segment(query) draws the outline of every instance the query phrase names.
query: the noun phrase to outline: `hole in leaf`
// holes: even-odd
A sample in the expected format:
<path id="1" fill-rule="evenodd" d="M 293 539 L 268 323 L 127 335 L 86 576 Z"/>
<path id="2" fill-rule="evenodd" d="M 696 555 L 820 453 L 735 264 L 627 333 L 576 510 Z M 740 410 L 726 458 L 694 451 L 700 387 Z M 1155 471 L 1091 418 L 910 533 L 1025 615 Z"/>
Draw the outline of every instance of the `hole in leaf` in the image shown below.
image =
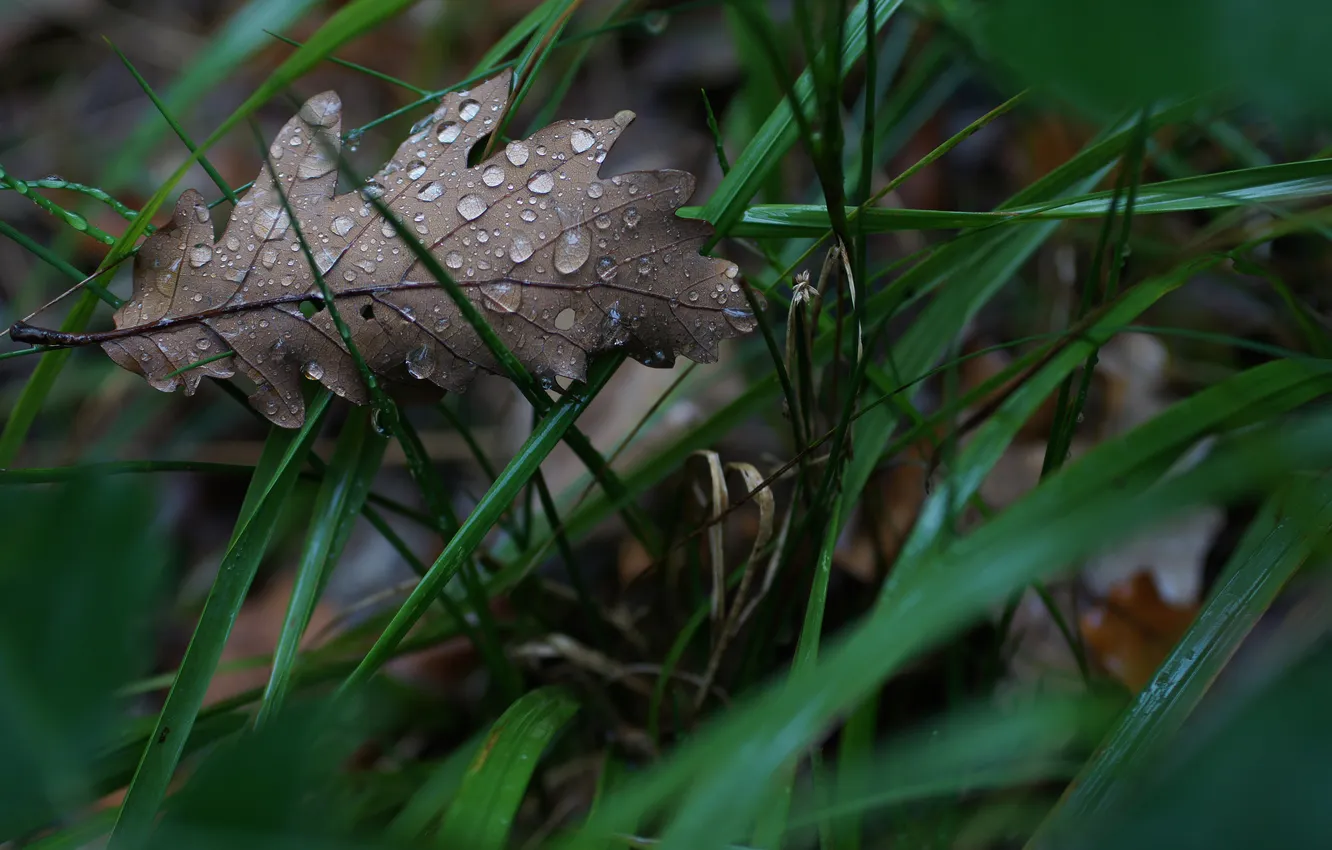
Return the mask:
<path id="1" fill-rule="evenodd" d="M 469 150 L 468 155 L 467 163 L 469 167 L 475 167 L 482 159 L 493 133 L 488 133 L 478 139 Z"/>
<path id="2" fill-rule="evenodd" d="M 569 330 L 574 326 L 576 319 L 576 312 L 571 308 L 565 308 L 555 317 L 555 327 L 559 330 L 564 331 Z"/>
<path id="3" fill-rule="evenodd" d="M 309 318 L 326 308 L 322 300 L 316 301 L 307 299 L 300 302 L 299 308 L 303 316 Z"/>
<path id="4" fill-rule="evenodd" d="M 373 303 L 365 303 L 360 310 L 360 314 L 363 319 L 370 320 L 374 318 Z"/>

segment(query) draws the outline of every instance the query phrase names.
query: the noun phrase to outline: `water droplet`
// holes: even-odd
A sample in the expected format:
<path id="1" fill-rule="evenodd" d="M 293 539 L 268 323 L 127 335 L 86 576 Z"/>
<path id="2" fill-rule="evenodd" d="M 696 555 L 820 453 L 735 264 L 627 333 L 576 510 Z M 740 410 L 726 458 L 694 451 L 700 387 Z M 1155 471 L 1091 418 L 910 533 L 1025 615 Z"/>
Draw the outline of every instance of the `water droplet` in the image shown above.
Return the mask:
<path id="1" fill-rule="evenodd" d="M 691 291 L 688 296 L 689 301 L 693 302 L 697 302 L 698 298 L 698 292 Z"/>
<path id="2" fill-rule="evenodd" d="M 644 256 L 639 258 L 637 266 L 637 272 L 641 275 L 647 275 L 651 273 L 653 268 L 651 258 Z"/>
<path id="3" fill-rule="evenodd" d="M 408 164 L 407 174 L 410 179 L 414 181 L 421 178 L 426 173 L 427 167 L 423 161 L 419 160 L 415 160 Z"/>
<path id="4" fill-rule="evenodd" d="M 409 131 L 409 135 L 416 135 L 429 129 L 434 124 L 436 117 L 432 114 L 424 117 L 413 124 Z"/>
<path id="5" fill-rule="evenodd" d="M 757 326 L 757 322 L 753 313 L 747 310 L 733 307 L 728 307 L 723 310 L 723 314 L 728 322 L 737 330 L 743 333 L 752 332 Z"/>
<path id="6" fill-rule="evenodd" d="M 225 244 L 229 251 L 239 251 L 241 243 L 239 239 L 234 236 L 229 236 L 226 240 Z"/>
<path id="7" fill-rule="evenodd" d="M 462 217 L 470 221 L 478 218 L 486 212 L 487 206 L 485 200 L 478 195 L 474 194 L 469 194 L 460 199 L 457 205 L 457 210 Z"/>
<path id="8" fill-rule="evenodd" d="M 347 132 L 345 139 L 345 146 L 348 151 L 354 152 L 358 149 L 363 137 L 363 131 L 358 129 Z"/>
<path id="9" fill-rule="evenodd" d="M 525 165 L 529 158 L 530 152 L 528 147 L 525 143 L 518 141 L 511 141 L 506 147 L 506 156 L 510 163 L 519 167 Z"/>
<path id="10" fill-rule="evenodd" d="M 640 216 L 639 212 L 635 206 L 629 206 L 624 213 L 624 223 L 626 227 L 633 229 L 637 226 L 640 220 Z"/>
<path id="11" fill-rule="evenodd" d="M 594 220 L 594 224 L 598 230 L 604 230 L 610 227 L 611 220 L 608 214 L 600 214 Z"/>
<path id="12" fill-rule="evenodd" d="M 536 211 L 529 209 L 525 209 L 519 214 L 523 221 L 532 222 L 536 220 L 537 216 Z"/>
<path id="13" fill-rule="evenodd" d="M 207 206 L 200 204 L 194 208 L 194 214 L 197 221 L 201 223 L 208 223 L 210 220 L 210 213 Z"/>
<path id="14" fill-rule="evenodd" d="M 509 256 L 514 263 L 522 263 L 531 257 L 534 251 L 532 243 L 528 236 L 521 233 L 514 235 L 509 251 Z"/>
<path id="15" fill-rule="evenodd" d="M 436 200 L 444 194 L 445 189 L 443 185 L 437 181 L 431 183 L 424 187 L 417 193 L 416 197 L 420 200 L 428 202 L 432 202 Z"/>
<path id="16" fill-rule="evenodd" d="M 445 144 L 450 144 L 458 138 L 461 132 L 461 127 L 458 123 L 449 121 L 441 124 L 437 133 L 437 138 L 440 143 Z"/>
<path id="17" fill-rule="evenodd" d="M 391 418 L 391 414 L 387 414 L 380 408 L 373 409 L 371 422 L 372 426 L 378 435 L 382 437 L 391 437 L 393 434 Z"/>
<path id="18" fill-rule="evenodd" d="M 485 185 L 489 187 L 496 187 L 505 181 L 505 174 L 503 168 L 497 165 L 491 165 L 484 170 L 482 174 L 482 180 Z"/>
<path id="19" fill-rule="evenodd" d="M 285 210 L 278 207 L 271 206 L 259 208 L 252 226 L 253 233 L 262 240 L 279 239 L 286 231 L 290 220 Z"/>
<path id="20" fill-rule="evenodd" d="M 362 195 L 366 200 L 382 197 L 385 192 L 384 186 L 372 178 L 368 178 L 361 190 Z"/>
<path id="21" fill-rule="evenodd" d="M 205 339 L 201 339 L 196 342 L 196 348 L 201 351 L 207 351 L 210 347 L 211 344 L 209 340 Z"/>
<path id="22" fill-rule="evenodd" d="M 260 260 L 264 268 L 271 269 L 275 266 L 278 256 L 276 249 L 268 246 L 260 255 Z"/>
<path id="23" fill-rule="evenodd" d="M 385 222 L 381 224 L 381 234 L 386 238 L 393 238 L 397 232 L 391 223 L 386 220 Z"/>
<path id="24" fill-rule="evenodd" d="M 570 138 L 572 149 L 576 154 L 580 154 L 591 148 L 595 141 L 595 139 L 591 132 L 582 128 L 578 128 L 573 131 Z"/>
<path id="25" fill-rule="evenodd" d="M 211 261 L 213 254 L 212 248 L 204 243 L 198 243 L 189 251 L 189 262 L 192 267 L 197 268 L 201 267 Z"/>
<path id="26" fill-rule="evenodd" d="M 533 173 L 528 182 L 527 186 L 533 192 L 539 194 L 548 194 L 554 187 L 554 179 L 549 172 L 542 170 Z"/>
<path id="27" fill-rule="evenodd" d="M 463 257 L 461 253 L 455 250 L 447 253 L 444 259 L 445 264 L 448 268 L 455 269 L 461 268 L 463 264 Z"/>
<path id="28" fill-rule="evenodd" d="M 346 216 L 339 216 L 333 219 L 331 226 L 332 231 L 340 237 L 344 237 L 351 231 L 354 226 L 354 220 Z"/>
<path id="29" fill-rule="evenodd" d="M 316 361 L 311 360 L 305 363 L 302 368 L 302 374 L 311 380 L 318 381 L 324 376 L 324 368 Z"/>
<path id="30" fill-rule="evenodd" d="M 492 283 L 484 284 L 480 287 L 485 306 L 492 311 L 502 313 L 516 313 L 521 305 L 522 291 L 522 286 L 505 281 Z"/>
<path id="31" fill-rule="evenodd" d="M 554 263 L 556 270 L 563 274 L 571 274 L 578 270 L 588 259 L 590 252 L 590 240 L 582 228 L 574 228 L 565 232 L 557 239 L 554 255 Z"/>
<path id="32" fill-rule="evenodd" d="M 598 277 L 605 282 L 609 282 L 614 280 L 618 272 L 618 265 L 610 256 L 602 256 L 597 260 L 596 267 L 596 272 Z"/>
<path id="33" fill-rule="evenodd" d="M 613 119 L 616 126 L 625 127 L 637 117 L 634 112 L 628 109 L 617 112 Z"/>
<path id="34" fill-rule="evenodd" d="M 469 121 L 476 117 L 480 110 L 480 106 L 476 100 L 464 100 L 459 109 L 459 114 L 463 121 Z"/>
<path id="35" fill-rule="evenodd" d="M 289 275 L 284 275 L 280 282 L 282 287 L 289 287 L 293 284 L 294 280 L 293 276 Z"/>
<path id="36" fill-rule="evenodd" d="M 407 356 L 405 362 L 406 369 L 411 376 L 418 379 L 426 379 L 433 373 L 437 365 L 433 352 L 429 346 L 423 345 L 412 350 Z"/>

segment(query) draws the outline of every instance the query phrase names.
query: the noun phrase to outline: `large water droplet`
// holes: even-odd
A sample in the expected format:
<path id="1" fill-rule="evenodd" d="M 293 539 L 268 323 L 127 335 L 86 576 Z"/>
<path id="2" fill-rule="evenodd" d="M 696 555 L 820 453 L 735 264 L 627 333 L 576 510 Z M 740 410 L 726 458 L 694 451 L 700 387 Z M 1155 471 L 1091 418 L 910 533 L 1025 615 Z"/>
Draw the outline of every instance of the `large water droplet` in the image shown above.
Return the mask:
<path id="1" fill-rule="evenodd" d="M 594 219 L 594 223 L 597 229 L 602 230 L 609 228 L 611 221 L 609 215 L 603 213 L 599 215 Z"/>
<path id="2" fill-rule="evenodd" d="M 432 114 L 424 117 L 413 124 L 409 131 L 409 135 L 416 135 L 429 129 L 434 124 L 436 117 Z"/>
<path id="3" fill-rule="evenodd" d="M 485 200 L 478 195 L 474 194 L 469 194 L 460 199 L 456 207 L 459 214 L 464 218 L 470 221 L 478 218 L 486 212 L 487 206 Z"/>
<path id="4" fill-rule="evenodd" d="M 591 240 L 582 228 L 574 228 L 565 232 L 557 239 L 554 255 L 554 263 L 556 270 L 563 274 L 571 274 L 577 271 L 587 260 L 590 254 Z"/>
<path id="5" fill-rule="evenodd" d="M 257 212 L 252 228 L 254 234 L 262 240 L 279 239 L 287 230 L 290 220 L 285 210 L 276 206 L 260 207 Z"/>
<path id="6" fill-rule="evenodd" d="M 338 216 L 332 220 L 331 228 L 334 233 L 341 237 L 345 237 L 351 230 L 354 226 L 354 221 L 350 218 L 346 216 Z"/>
<path id="7" fill-rule="evenodd" d="M 198 243 L 189 251 L 189 262 L 192 267 L 197 268 L 201 267 L 211 261 L 213 254 L 212 248 L 204 243 Z"/>
<path id="8" fill-rule="evenodd" d="M 415 160 L 409 163 L 407 170 L 408 176 L 413 181 L 421 178 L 426 173 L 427 167 L 423 161 L 419 160 Z"/>
<path id="9" fill-rule="evenodd" d="M 228 250 L 233 251 L 238 251 L 240 248 L 240 240 L 234 236 L 228 236 L 225 243 Z"/>
<path id="10" fill-rule="evenodd" d="M 437 364 L 433 352 L 429 346 L 423 345 L 412 350 L 407 356 L 405 362 L 406 369 L 411 376 L 418 379 L 425 379 L 430 377 L 435 370 Z"/>
<path id="11" fill-rule="evenodd" d="M 437 138 L 440 143 L 446 144 L 450 144 L 458 138 L 461 132 L 461 127 L 458 123 L 449 121 L 442 124 L 439 129 L 437 134 Z"/>
<path id="12" fill-rule="evenodd" d="M 210 220 L 210 211 L 206 205 L 201 204 L 194 207 L 194 214 L 197 221 L 201 223 L 208 223 Z"/>
<path id="13" fill-rule="evenodd" d="M 263 250 L 260 255 L 260 260 L 264 268 L 271 269 L 275 266 L 278 256 L 276 249 L 269 247 Z"/>
<path id="14" fill-rule="evenodd" d="M 593 181 L 589 183 L 587 190 L 587 196 L 592 199 L 597 199 L 603 196 L 604 192 L 604 186 L 599 182 Z"/>
<path id="15" fill-rule="evenodd" d="M 459 114 L 463 121 L 471 121 L 480 112 L 480 106 L 477 101 L 469 99 L 463 102 L 459 109 Z"/>
<path id="16" fill-rule="evenodd" d="M 372 178 L 368 178 L 361 190 L 362 195 L 366 200 L 382 197 L 385 192 L 384 186 Z"/>
<path id="17" fill-rule="evenodd" d="M 611 257 L 607 256 L 600 257 L 596 264 L 596 272 L 598 277 L 605 282 L 609 282 L 614 280 L 618 271 L 618 265 Z"/>
<path id="18" fill-rule="evenodd" d="M 316 361 L 311 360 L 305 363 L 302 368 L 302 374 L 311 380 L 318 381 L 324 376 L 324 368 Z"/>
<path id="19" fill-rule="evenodd" d="M 444 194 L 445 189 L 443 185 L 436 181 L 429 184 L 421 189 L 417 194 L 417 198 L 422 201 L 431 202 L 436 200 Z"/>
<path id="20" fill-rule="evenodd" d="M 647 255 L 639 258 L 637 266 L 637 272 L 641 275 L 647 275 L 651 273 L 653 269 L 653 265 L 651 259 Z"/>
<path id="21" fill-rule="evenodd" d="M 533 173 L 528 182 L 528 188 L 533 192 L 539 194 L 546 194 L 553 190 L 555 183 L 554 179 L 549 172 L 542 170 Z"/>
<path id="22" fill-rule="evenodd" d="M 464 259 L 461 253 L 455 250 L 447 253 L 444 259 L 445 265 L 449 268 L 454 269 L 458 269 L 462 267 Z"/>
<path id="23" fill-rule="evenodd" d="M 757 321 L 755 315 L 750 311 L 743 309 L 731 307 L 723 308 L 723 314 L 727 321 L 737 330 L 743 333 L 748 333 L 753 331 L 757 326 Z"/>
<path id="24" fill-rule="evenodd" d="M 523 221 L 532 222 L 536 220 L 537 214 L 533 209 L 525 209 L 519 214 Z"/>
<path id="25" fill-rule="evenodd" d="M 573 131 L 570 138 L 572 148 L 575 153 L 580 154 L 591 148 L 595 141 L 594 136 L 587 129 L 579 128 Z"/>
<path id="26" fill-rule="evenodd" d="M 533 244 L 527 235 L 520 233 L 516 233 L 513 237 L 509 252 L 510 257 L 514 263 L 522 263 L 531 257 L 534 252 Z"/>
<path id="27" fill-rule="evenodd" d="M 393 238 L 397 233 L 393 225 L 387 221 L 381 224 L 381 234 L 386 238 Z"/>
<path id="28" fill-rule="evenodd" d="M 502 313 L 516 313 L 521 305 L 522 289 L 520 285 L 505 281 L 485 284 L 480 287 L 485 306 L 492 311 Z"/>
<path id="29" fill-rule="evenodd" d="M 485 185 L 489 187 L 496 187 L 505 181 L 505 174 L 503 168 L 497 165 L 490 165 L 482 172 L 482 180 Z"/>
<path id="30" fill-rule="evenodd" d="M 528 161 L 530 154 L 529 148 L 524 142 L 516 141 L 511 141 L 506 148 L 506 158 L 515 166 L 521 167 Z"/>
<path id="31" fill-rule="evenodd" d="M 639 212 L 635 206 L 629 206 L 624 213 L 624 222 L 625 226 L 631 229 L 636 228 L 640 220 L 640 216 Z"/>

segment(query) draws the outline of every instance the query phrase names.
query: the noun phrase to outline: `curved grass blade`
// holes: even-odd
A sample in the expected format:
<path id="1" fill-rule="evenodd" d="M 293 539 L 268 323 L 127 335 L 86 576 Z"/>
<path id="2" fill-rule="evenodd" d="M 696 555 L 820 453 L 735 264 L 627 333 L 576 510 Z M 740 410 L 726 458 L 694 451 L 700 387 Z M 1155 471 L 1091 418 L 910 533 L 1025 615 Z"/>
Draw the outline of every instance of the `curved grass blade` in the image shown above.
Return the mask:
<path id="1" fill-rule="evenodd" d="M 712 847 L 741 828 L 765 793 L 767 778 L 825 733 L 827 726 L 906 662 L 1016 590 L 1107 543 L 1199 503 L 1226 498 L 1275 480 L 1293 469 L 1332 461 L 1332 415 L 1310 416 L 1306 421 L 1252 430 L 1188 471 L 1161 481 L 1142 473 L 1161 470 L 1161 453 L 1173 456 L 1201 435 L 1251 416 L 1273 416 L 1332 388 L 1332 365 L 1281 362 L 1240 375 L 1245 391 L 1206 393 L 1170 408 L 1174 412 L 1100 447 L 1067 467 L 1026 498 L 966 538 L 933 555 L 913 594 L 879 607 L 822 655 L 816 666 L 773 687 L 704 730 L 651 773 L 616 795 L 572 844 L 584 848 L 661 806 L 687 788 L 690 792 L 663 847 Z"/>
<path id="2" fill-rule="evenodd" d="M 1051 813 L 1033 843 L 1100 810 L 1142 770 L 1161 745 L 1181 729 L 1230 658 L 1290 578 L 1304 564 L 1332 527 L 1332 478 L 1324 476 L 1314 482 L 1301 481 L 1272 495 L 1251 525 L 1195 621 L 1105 739 L 1096 756 L 1084 766 L 1056 810 Z"/>
<path id="3" fill-rule="evenodd" d="M 744 211 L 745 206 L 771 171 L 778 166 L 784 155 L 797 141 L 798 130 L 790 100 L 783 98 L 735 162 L 731 170 L 711 196 L 701 215 L 716 226 L 719 234 L 729 234 L 731 226 Z M 866 32 L 869 0 L 862 0 L 850 12 L 844 25 L 839 66 L 843 76 L 859 61 L 867 43 Z M 807 68 L 794 83 L 794 92 L 803 109 L 812 107 L 815 98 L 814 81 L 811 68 Z M 875 3 L 873 19 L 880 32 L 902 5 L 902 0 L 871 0 Z"/>
<path id="4" fill-rule="evenodd" d="M 176 768 L 235 619 L 264 554 L 282 510 L 332 396 L 320 388 L 311 402 L 306 422 L 298 432 L 272 429 L 241 510 L 239 521 L 176 677 L 125 797 L 108 846 L 113 850 L 134 850 L 144 844 Z"/>
<path id="5" fill-rule="evenodd" d="M 1178 179 L 1143 185 L 1134 204 L 1133 214 L 1155 214 L 1238 207 L 1288 202 L 1332 194 L 1332 159 L 1320 159 Z M 1111 212 L 1113 192 L 1096 192 L 1050 202 L 1009 206 L 990 212 L 977 212 L 873 207 L 862 210 L 847 206 L 846 215 L 860 233 L 880 233 L 897 231 L 966 228 L 1007 224 L 1020 221 L 1098 218 Z M 730 236 L 780 238 L 815 237 L 824 235 L 832 224 L 826 206 L 818 204 L 778 204 L 750 206 L 728 231 Z M 707 207 L 683 207 L 677 213 L 683 218 L 706 219 Z"/>
<path id="6" fill-rule="evenodd" d="M 269 43 L 268 30 L 280 31 L 294 23 L 315 4 L 312 0 L 251 0 L 235 12 L 174 81 L 162 99 L 162 104 L 172 113 L 179 115 L 199 102 L 200 98 Z M 141 166 L 163 134 L 164 129 L 156 114 L 150 112 L 142 117 L 129 138 L 119 149 L 105 172 L 104 181 L 114 187 L 124 186 Z"/>
<path id="7" fill-rule="evenodd" d="M 290 600 L 274 652 L 271 673 L 254 723 L 259 727 L 278 714 L 292 685 L 292 677 L 301 641 L 328 576 L 340 556 L 363 505 L 388 441 L 374 431 L 368 411 L 355 411 L 345 424 L 318 491 L 301 560 L 297 568 Z"/>
<path id="8" fill-rule="evenodd" d="M 395 615 L 378 639 L 343 685 L 344 691 L 363 685 L 391 656 L 393 651 L 448 582 L 464 564 L 556 444 L 560 441 L 591 400 L 603 387 L 623 359 L 623 355 L 604 358 L 590 367 L 588 385 L 570 391 L 553 405 L 529 438 L 491 486 Z"/>
<path id="9" fill-rule="evenodd" d="M 542 753 L 578 710 L 578 703 L 566 692 L 557 688 L 543 688 L 526 694 L 510 706 L 496 722 L 463 778 L 457 794 L 445 815 L 435 843 L 442 848 L 465 847 L 471 850 L 499 850 L 504 847 L 514 819 Z"/>
<path id="10" fill-rule="evenodd" d="M 386 836 L 394 841 L 409 842 L 418 838 L 431 823 L 441 818 L 457 794 L 465 774 L 486 739 L 478 733 L 436 764 L 429 777 L 411 797 L 385 829 Z"/>

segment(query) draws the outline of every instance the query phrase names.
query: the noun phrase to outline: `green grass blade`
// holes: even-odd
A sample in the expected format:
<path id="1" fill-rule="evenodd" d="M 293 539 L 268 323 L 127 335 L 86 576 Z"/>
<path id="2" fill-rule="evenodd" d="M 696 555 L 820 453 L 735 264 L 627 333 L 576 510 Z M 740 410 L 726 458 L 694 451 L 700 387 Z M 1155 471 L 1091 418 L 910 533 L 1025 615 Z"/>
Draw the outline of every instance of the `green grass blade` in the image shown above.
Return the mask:
<path id="1" fill-rule="evenodd" d="M 250 0 L 233 14 L 221 29 L 192 60 L 187 68 L 173 83 L 162 99 L 167 111 L 180 116 L 198 103 L 203 95 L 271 42 L 266 30 L 281 31 L 296 21 L 315 4 L 312 0 Z M 164 128 L 155 113 L 145 114 L 134 131 L 107 168 L 103 180 L 112 187 L 122 186 L 130 182 L 163 134 Z"/>
<path id="2" fill-rule="evenodd" d="M 258 727 L 278 714 L 292 685 L 292 677 L 301 641 L 328 576 L 338 559 L 364 503 L 388 442 L 371 427 L 369 411 L 357 410 L 344 426 L 318 491 L 301 560 L 297 567 L 290 600 L 274 652 L 271 672 L 255 722 Z"/>
<path id="3" fill-rule="evenodd" d="M 1332 159 L 1322 159 L 1220 173 L 1142 185 L 1134 205 L 1134 214 L 1158 214 L 1289 202 L 1332 194 Z M 1097 192 L 1051 202 L 1010 206 L 994 212 L 974 212 L 873 207 L 861 211 L 847 206 L 846 215 L 864 233 L 981 227 L 1006 224 L 1024 220 L 1060 220 L 1098 218 L 1111 212 L 1112 192 Z M 736 221 L 729 232 L 732 236 L 778 238 L 818 237 L 825 234 L 831 224 L 826 206 L 815 204 L 778 204 L 751 206 Z M 677 212 L 682 218 L 707 219 L 708 207 L 683 207 Z"/>
<path id="4" fill-rule="evenodd" d="M 1324 476 L 1315 482 L 1301 482 L 1273 494 L 1247 531 L 1195 621 L 1105 739 L 1095 758 L 1086 764 L 1047 823 L 1052 831 L 1102 809 L 1115 793 L 1147 767 L 1148 760 L 1180 730 L 1220 672 L 1289 579 L 1304 564 L 1332 526 L 1332 478 Z"/>
<path id="5" fill-rule="evenodd" d="M 441 848 L 465 847 L 471 850 L 501 850 L 505 845 L 513 821 L 541 755 L 578 710 L 578 703 L 568 694 L 559 688 L 543 688 L 526 694 L 509 707 L 495 723 L 481 749 L 472 762 L 441 824 L 436 842 Z"/>
<path id="6" fill-rule="evenodd" d="M 463 565 L 531 477 L 540 464 L 568 430 L 622 361 L 622 357 L 608 357 L 597 362 L 589 371 L 589 381 L 585 387 L 573 389 L 551 408 L 529 438 L 491 486 L 395 615 L 381 635 L 343 685 L 345 691 L 362 685 L 381 667 L 438 594 Z"/>
<path id="7" fill-rule="evenodd" d="M 790 101 L 783 98 L 734 163 L 732 169 L 713 194 L 703 209 L 703 217 L 715 224 L 719 232 L 725 234 L 744 211 L 745 205 L 799 137 Z M 841 70 L 844 76 L 859 60 L 866 46 L 867 4 L 871 0 L 863 0 L 853 8 L 846 21 L 841 48 Z M 795 94 L 804 109 L 812 107 L 815 96 L 813 75 L 807 68 L 794 83 Z M 874 20 L 880 31 L 902 5 L 902 0 L 872 0 L 875 4 Z"/>
<path id="8" fill-rule="evenodd" d="M 272 429 L 231 540 L 186 653 L 126 795 L 108 846 L 113 850 L 129 850 L 143 846 L 175 770 L 232 627 L 269 542 L 279 516 L 332 395 L 320 389 L 309 406 L 305 425 L 298 431 Z"/>
<path id="9" fill-rule="evenodd" d="M 738 706 L 669 757 L 662 767 L 607 803 L 604 819 L 591 824 L 575 844 L 586 847 L 622 822 L 633 822 L 687 787 L 692 790 L 664 846 L 693 848 L 714 846 L 739 828 L 763 797 L 765 784 L 753 778 L 770 776 L 821 736 L 830 722 L 857 703 L 907 661 L 1011 593 L 1122 536 L 1202 502 L 1230 497 L 1298 468 L 1332 461 L 1332 417 L 1325 415 L 1254 431 L 1213 454 L 1191 470 L 1161 481 L 1156 479 L 1166 464 L 1202 435 L 1256 416 L 1273 416 L 1332 389 L 1332 366 L 1285 361 L 1248 371 L 1218 388 L 1173 406 L 1169 413 L 1081 457 L 994 520 L 934 556 L 912 594 L 876 610 L 823 655 L 815 667 L 776 686 L 745 706 Z"/>
<path id="10" fill-rule="evenodd" d="M 405 843 L 415 840 L 434 822 L 441 818 L 457 795 L 465 774 L 486 739 L 479 734 L 464 743 L 436 764 L 429 777 L 411 797 L 385 829 L 386 836 L 392 840 Z"/>

